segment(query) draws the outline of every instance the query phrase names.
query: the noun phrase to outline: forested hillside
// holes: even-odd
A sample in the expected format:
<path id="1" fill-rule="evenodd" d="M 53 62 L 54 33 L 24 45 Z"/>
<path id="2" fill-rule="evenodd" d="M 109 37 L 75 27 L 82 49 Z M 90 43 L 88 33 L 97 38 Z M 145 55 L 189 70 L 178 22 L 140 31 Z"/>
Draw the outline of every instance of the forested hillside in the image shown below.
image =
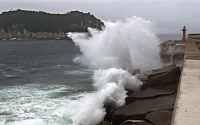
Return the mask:
<path id="1" fill-rule="evenodd" d="M 38 32 L 50 32 L 54 33 L 59 32 L 75 32 L 73 31 L 80 32 L 86 32 L 88 27 L 92 27 L 100 29 L 103 24 L 101 21 L 89 13 L 85 13 L 77 11 L 72 11 L 65 14 L 52 14 L 40 11 L 39 12 L 22 10 L 19 9 L 14 11 L 4 12 L 0 14 L 0 29 L 2 29 L 3 28 L 7 33 L 9 29 L 10 30 L 12 31 L 16 30 L 22 33 L 23 33 L 24 28 L 27 31 L 35 33 Z"/>

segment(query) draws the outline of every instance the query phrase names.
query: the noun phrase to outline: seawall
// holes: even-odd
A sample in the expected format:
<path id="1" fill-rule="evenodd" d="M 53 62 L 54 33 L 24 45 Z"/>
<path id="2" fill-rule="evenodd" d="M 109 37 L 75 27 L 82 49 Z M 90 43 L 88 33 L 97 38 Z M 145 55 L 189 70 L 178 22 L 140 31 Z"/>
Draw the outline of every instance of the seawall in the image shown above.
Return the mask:
<path id="1" fill-rule="evenodd" d="M 200 97 L 199 99 L 200 91 L 200 50 L 199 52 L 200 46 L 200 34 L 189 34 L 187 39 L 187 43 L 185 52 L 184 57 L 183 66 L 182 70 L 179 84 L 178 89 L 177 96 L 174 109 L 172 121 L 171 125 L 199 125 L 200 123 Z"/>
<path id="2" fill-rule="evenodd" d="M 108 114 L 107 117 L 111 119 L 105 120 L 106 122 L 100 125 L 161 125 L 200 125 L 200 97 L 199 99 L 200 91 L 200 34 L 188 34 L 187 42 L 183 42 L 179 40 L 175 41 L 167 41 L 161 45 L 161 57 L 165 63 L 173 63 L 177 65 L 181 62 L 181 73 L 179 78 L 179 68 L 173 65 L 150 71 L 152 73 L 148 75 L 148 79 L 142 79 L 146 87 L 142 91 L 138 92 L 134 92 L 130 93 L 126 99 L 126 106 L 116 110 L 113 112 Z"/>

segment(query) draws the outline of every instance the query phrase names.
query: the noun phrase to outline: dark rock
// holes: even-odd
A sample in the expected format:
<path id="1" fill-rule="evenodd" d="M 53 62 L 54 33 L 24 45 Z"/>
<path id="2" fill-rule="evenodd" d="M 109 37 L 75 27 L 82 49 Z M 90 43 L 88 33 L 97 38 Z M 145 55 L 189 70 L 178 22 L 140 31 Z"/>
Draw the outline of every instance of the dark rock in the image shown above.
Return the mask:
<path id="1" fill-rule="evenodd" d="M 111 121 L 112 119 L 112 117 L 111 108 L 107 106 L 104 106 L 105 110 L 106 110 L 106 114 L 104 118 L 104 121 Z"/>
<path id="2" fill-rule="evenodd" d="M 127 93 L 126 91 L 126 95 L 129 95 L 127 96 L 131 95 L 133 91 L 129 89 L 126 89 Z"/>
<path id="3" fill-rule="evenodd" d="M 113 125 L 118 125 L 124 121 L 127 120 L 140 120 L 145 119 L 146 114 L 153 111 L 164 110 L 172 110 L 174 108 L 175 98 L 176 100 L 176 96 L 175 94 L 173 95 L 161 97 L 150 99 L 142 100 L 138 100 L 133 103 L 130 104 L 122 108 L 115 111 L 114 111 L 113 115 L 112 120 Z"/>
<path id="4" fill-rule="evenodd" d="M 156 111 L 149 113 L 146 115 L 146 119 L 147 119 L 156 125 L 171 125 L 171 121 L 173 113 L 173 110 L 165 110 L 163 111 Z"/>
<path id="5" fill-rule="evenodd" d="M 123 114 L 117 113 L 119 114 L 114 114 L 112 117 L 112 124 L 115 125 L 119 125 L 123 122 L 125 121 L 124 114 L 122 113 Z"/>
<path id="6" fill-rule="evenodd" d="M 119 125 L 123 122 L 127 120 L 131 120 L 129 119 L 134 120 L 144 120 L 145 118 L 145 114 L 132 115 L 126 116 L 123 114 L 116 114 L 118 115 L 113 115 L 112 120 L 112 124 L 115 125 Z"/>
<path id="7" fill-rule="evenodd" d="M 171 62 L 172 56 L 172 54 L 171 53 L 167 53 L 161 52 L 160 55 L 161 60 L 163 63 L 167 63 Z"/>
<path id="8" fill-rule="evenodd" d="M 155 86 L 150 88 L 152 88 L 166 90 L 174 90 L 172 91 L 177 92 L 178 85 L 178 81 L 176 81 L 172 82 L 172 83 L 160 86 Z"/>
<path id="9" fill-rule="evenodd" d="M 172 70 L 168 72 L 157 76 L 150 79 L 149 80 L 148 84 L 146 85 L 149 86 L 156 86 L 168 84 L 172 82 L 177 80 L 180 76 L 180 68 L 175 69 L 177 70 Z"/>
<path id="10" fill-rule="evenodd" d="M 172 60 L 173 58 L 172 63 L 176 63 L 178 61 L 183 61 L 184 57 L 184 53 L 180 54 L 174 54 L 172 58 Z"/>
<path id="11" fill-rule="evenodd" d="M 107 122 L 99 124 L 100 125 L 113 125 L 109 122 Z"/>
<path id="12" fill-rule="evenodd" d="M 172 64 L 174 65 L 170 65 L 162 68 L 149 71 L 150 72 L 148 76 L 148 79 L 150 79 L 159 75 L 169 72 L 171 70 L 175 70 L 177 68 L 176 65 Z"/>
<path id="13" fill-rule="evenodd" d="M 140 69 L 135 69 L 137 70 L 134 70 L 132 75 L 135 75 L 140 74 Z"/>
<path id="14" fill-rule="evenodd" d="M 148 78 L 140 78 L 139 77 L 140 81 L 144 82 L 148 82 Z"/>
<path id="15" fill-rule="evenodd" d="M 126 97 L 126 105 L 127 105 L 137 100 L 142 99 L 154 98 L 160 96 L 169 95 L 174 93 L 176 91 L 172 90 L 164 90 L 157 88 L 146 88 L 148 89 L 143 89 L 145 90 L 137 92 L 133 92 L 130 96 Z"/>
<path id="16" fill-rule="evenodd" d="M 141 80 L 143 84 L 141 88 L 142 90 L 147 88 L 148 80 L 148 78 L 139 78 L 140 80 L 140 82 Z"/>
<path id="17" fill-rule="evenodd" d="M 145 122 L 129 122 L 125 123 L 120 124 L 122 125 L 153 125 L 153 124 Z"/>
<path id="18" fill-rule="evenodd" d="M 125 101 L 126 105 L 127 105 L 136 101 L 138 99 L 135 97 L 129 97 L 129 96 L 125 98 Z"/>

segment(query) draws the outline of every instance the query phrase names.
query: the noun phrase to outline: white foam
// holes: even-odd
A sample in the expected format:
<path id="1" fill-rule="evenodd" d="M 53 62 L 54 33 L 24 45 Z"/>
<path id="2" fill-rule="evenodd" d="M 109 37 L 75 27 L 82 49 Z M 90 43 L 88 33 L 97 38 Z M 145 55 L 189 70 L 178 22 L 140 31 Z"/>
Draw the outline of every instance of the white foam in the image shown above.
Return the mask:
<path id="1" fill-rule="evenodd" d="M 88 34 L 84 33 L 68 33 L 68 37 L 72 38 L 75 44 L 75 45 L 79 47 L 82 54 L 74 59 L 74 62 L 79 63 L 88 67 L 95 70 L 93 78 L 94 83 L 93 84 L 96 90 L 96 92 L 87 95 L 82 98 L 78 101 L 76 101 L 69 105 L 69 109 L 71 109 L 69 113 L 72 120 L 73 125 L 94 125 L 99 123 L 103 120 L 105 113 L 104 106 L 108 106 L 114 109 L 124 105 L 125 101 L 126 93 L 125 89 L 131 89 L 135 91 L 139 89 L 142 83 L 135 77 L 137 76 L 133 76 L 128 72 L 132 72 L 135 69 L 141 69 L 141 71 L 154 69 L 162 66 L 159 55 L 159 41 L 156 36 L 152 29 L 153 25 L 152 21 L 147 21 L 141 18 L 135 16 L 125 19 L 125 21 L 118 21 L 114 23 L 110 22 L 104 22 L 105 26 L 102 31 L 96 29 L 88 28 L 88 30 L 92 37 L 88 37 Z"/>
<path id="2" fill-rule="evenodd" d="M 0 64 L 0 67 L 5 65 L 7 64 Z"/>
<path id="3" fill-rule="evenodd" d="M 88 74 L 86 72 L 80 71 L 65 71 L 64 74 L 69 75 L 77 75 Z"/>
<path id="4" fill-rule="evenodd" d="M 110 22 L 104 22 L 105 28 L 101 31 L 92 28 L 88 28 L 89 33 L 93 36 L 87 37 L 88 35 L 84 33 L 68 33 L 68 36 L 74 40 L 75 45 L 79 47 L 82 55 L 75 58 L 73 62 L 76 62 L 94 69 L 98 69 L 117 68 L 127 69 L 131 71 L 135 69 L 148 70 L 156 68 L 161 67 L 162 64 L 159 57 L 159 41 L 152 29 L 153 25 L 152 21 L 147 21 L 141 18 L 133 16 L 134 17 L 124 19 L 126 21 L 118 21 L 114 23 Z"/>
<path id="5" fill-rule="evenodd" d="M 13 123 L 14 122 L 10 122 L 9 124 L 9 122 L 5 124 L 8 125 L 48 125 L 41 119 L 26 119 L 28 120 L 17 121 Z"/>
<path id="6" fill-rule="evenodd" d="M 121 70 L 123 69 L 109 68 L 111 69 L 103 70 L 96 70 L 93 77 L 94 79 L 94 85 L 97 91 L 92 93 L 87 94 L 82 98 L 78 101 L 75 101 L 71 103 L 68 107 L 68 109 L 71 109 L 69 113 L 74 125 L 94 125 L 100 123 L 103 119 L 105 115 L 105 111 L 104 106 L 108 106 L 112 108 L 113 109 L 123 106 L 125 104 L 125 100 L 126 94 L 125 88 L 128 88 L 134 90 L 138 90 L 140 87 L 142 83 L 134 76 L 133 76 L 127 71 Z"/>
<path id="7" fill-rule="evenodd" d="M 65 71 L 64 74 L 67 75 L 81 75 L 88 74 L 92 74 L 92 70 L 85 69 L 81 69 L 79 70 Z"/>
<path id="8" fill-rule="evenodd" d="M 16 68 L 11 68 L 9 69 L 17 72 L 24 72 L 24 70 L 20 67 L 14 67 Z"/>
<path id="9" fill-rule="evenodd" d="M 16 77 L 18 76 L 14 74 L 4 74 L 4 76 L 9 78 Z"/>
<path id="10" fill-rule="evenodd" d="M 56 65 L 51 68 L 53 68 L 57 69 L 57 68 L 70 67 L 70 65 Z"/>
<path id="11" fill-rule="evenodd" d="M 83 93 L 69 96 L 61 96 L 58 98 L 52 98 L 56 93 L 69 91 L 74 89 L 64 85 L 49 84 L 48 86 L 38 83 L 32 83 L 32 84 L 13 86 L 2 86 L 2 88 L 0 91 L 1 95 L 0 96 L 1 103 L 0 112 L 0 124 L 3 125 L 47 125 L 45 124 L 52 125 L 62 125 L 62 124 L 65 119 L 62 118 L 64 114 L 62 115 L 61 115 L 63 109 L 67 106 L 68 102 L 72 101 L 71 98 L 76 97 L 76 98 L 80 98 L 84 95 Z M 58 109 L 62 109 L 62 110 L 58 110 Z M 65 121 L 67 124 L 69 123 Z"/>

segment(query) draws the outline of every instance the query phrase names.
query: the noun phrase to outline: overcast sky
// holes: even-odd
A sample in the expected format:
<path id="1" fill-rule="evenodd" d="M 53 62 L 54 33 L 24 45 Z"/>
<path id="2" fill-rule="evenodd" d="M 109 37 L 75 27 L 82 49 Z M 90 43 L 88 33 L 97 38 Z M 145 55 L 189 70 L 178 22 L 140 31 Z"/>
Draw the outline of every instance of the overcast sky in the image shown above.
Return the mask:
<path id="1" fill-rule="evenodd" d="M 50 13 L 65 13 L 73 10 L 77 10 L 85 12 L 89 12 L 98 18 L 102 20 L 109 20 L 113 22 L 120 19 L 122 20 L 127 17 L 135 16 L 143 18 L 150 21 L 155 22 L 156 27 L 155 29 L 157 33 L 181 33 L 181 30 L 184 25 L 187 27 L 187 33 L 200 33 L 200 0 L 0 0 L 0 13 L 6 11 L 20 9 L 39 11 L 44 11 Z"/>

